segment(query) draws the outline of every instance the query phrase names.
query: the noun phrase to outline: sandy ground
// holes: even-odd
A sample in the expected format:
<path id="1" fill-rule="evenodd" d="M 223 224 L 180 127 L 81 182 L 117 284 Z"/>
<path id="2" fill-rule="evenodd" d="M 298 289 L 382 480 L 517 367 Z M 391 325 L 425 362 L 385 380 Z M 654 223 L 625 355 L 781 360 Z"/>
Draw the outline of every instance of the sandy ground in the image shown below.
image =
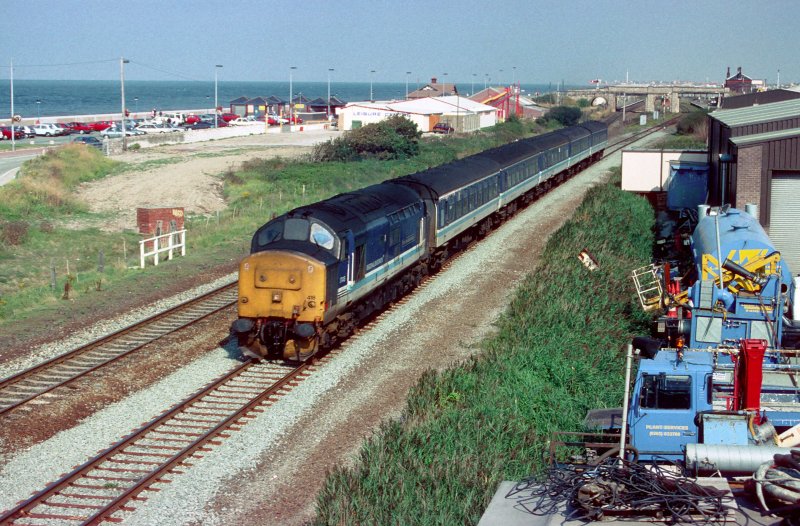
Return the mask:
<path id="1" fill-rule="evenodd" d="M 222 177 L 227 171 L 238 169 L 243 163 L 254 159 L 279 157 L 294 158 L 307 154 L 313 144 L 326 141 L 338 134 L 334 131 L 316 130 L 289 134 L 273 133 L 198 143 L 164 146 L 152 149 L 126 153 L 113 158 L 131 165 L 131 169 L 122 174 L 82 185 L 77 192 L 78 198 L 88 203 L 90 211 L 113 213 L 113 217 L 103 223 L 102 228 L 107 231 L 118 231 L 136 228 L 136 207 L 184 207 L 186 214 L 211 214 L 225 209 Z"/>

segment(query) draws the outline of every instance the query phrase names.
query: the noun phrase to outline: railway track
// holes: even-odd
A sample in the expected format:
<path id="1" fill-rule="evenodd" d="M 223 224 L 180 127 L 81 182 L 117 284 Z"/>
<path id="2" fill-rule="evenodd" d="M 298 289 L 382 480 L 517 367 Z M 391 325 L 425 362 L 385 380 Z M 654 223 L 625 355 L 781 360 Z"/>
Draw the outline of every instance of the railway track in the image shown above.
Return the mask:
<path id="1" fill-rule="evenodd" d="M 296 366 L 272 363 L 258 363 L 250 361 L 241 365 L 134 432 L 0 516 L 0 524 L 28 524 L 39 521 L 56 521 L 60 524 L 97 524 L 101 522 L 120 522 L 124 519 L 116 515 L 134 510 L 135 502 L 146 500 L 141 492 L 158 490 L 154 485 L 171 482 L 170 477 L 181 473 L 180 466 L 191 467 L 191 457 L 197 457 L 241 426 L 307 376 L 314 365 L 307 363 Z"/>
<path id="2" fill-rule="evenodd" d="M 123 358 L 166 335 L 196 322 L 235 303 L 237 299 L 236 282 L 221 287 L 101 338 L 0 381 L 0 416 Z"/>

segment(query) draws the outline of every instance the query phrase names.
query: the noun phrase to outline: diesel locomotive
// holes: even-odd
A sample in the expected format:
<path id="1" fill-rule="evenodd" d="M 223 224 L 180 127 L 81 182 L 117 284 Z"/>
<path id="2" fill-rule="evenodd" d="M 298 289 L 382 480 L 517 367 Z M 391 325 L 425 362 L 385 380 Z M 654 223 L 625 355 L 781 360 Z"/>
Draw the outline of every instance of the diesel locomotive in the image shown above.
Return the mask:
<path id="1" fill-rule="evenodd" d="M 589 121 L 582 124 L 511 143 L 431 169 L 387 181 L 292 210 L 260 227 L 253 236 L 250 255 L 240 262 L 238 288 L 238 318 L 231 327 L 243 354 L 256 358 L 278 358 L 301 361 L 349 336 L 361 321 L 415 287 L 428 274 L 437 270 L 450 254 L 489 231 L 541 193 L 602 157 L 608 138 L 607 124 Z"/>

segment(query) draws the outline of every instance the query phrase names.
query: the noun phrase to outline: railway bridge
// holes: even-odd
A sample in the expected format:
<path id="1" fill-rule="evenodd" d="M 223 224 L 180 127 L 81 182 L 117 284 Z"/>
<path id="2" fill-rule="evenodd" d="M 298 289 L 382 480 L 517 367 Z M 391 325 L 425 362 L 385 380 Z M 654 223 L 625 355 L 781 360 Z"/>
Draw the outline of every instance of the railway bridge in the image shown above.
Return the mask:
<path id="1" fill-rule="evenodd" d="M 618 108 L 618 99 L 626 97 L 645 99 L 645 111 L 651 113 L 657 109 L 656 100 L 662 100 L 663 111 L 675 113 L 680 112 L 680 96 L 692 96 L 707 97 L 713 95 L 730 95 L 730 89 L 722 87 L 674 85 L 624 84 L 611 86 L 599 87 L 595 89 L 577 90 L 567 90 L 567 96 L 575 98 L 585 98 L 593 102 L 602 97 L 610 107 Z"/>

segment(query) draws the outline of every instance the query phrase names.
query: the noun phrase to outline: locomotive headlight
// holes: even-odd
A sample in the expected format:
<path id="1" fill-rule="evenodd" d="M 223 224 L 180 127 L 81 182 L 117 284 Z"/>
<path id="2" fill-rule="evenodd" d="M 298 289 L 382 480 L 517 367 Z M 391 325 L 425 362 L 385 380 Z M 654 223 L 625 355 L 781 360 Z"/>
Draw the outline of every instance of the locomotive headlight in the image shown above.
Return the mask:
<path id="1" fill-rule="evenodd" d="M 273 304 L 274 303 L 280 303 L 282 300 L 282 293 L 280 292 L 273 292 L 272 297 Z"/>
<path id="2" fill-rule="evenodd" d="M 308 307 L 313 308 L 316 306 L 316 302 L 313 300 L 309 300 L 307 303 Z"/>

